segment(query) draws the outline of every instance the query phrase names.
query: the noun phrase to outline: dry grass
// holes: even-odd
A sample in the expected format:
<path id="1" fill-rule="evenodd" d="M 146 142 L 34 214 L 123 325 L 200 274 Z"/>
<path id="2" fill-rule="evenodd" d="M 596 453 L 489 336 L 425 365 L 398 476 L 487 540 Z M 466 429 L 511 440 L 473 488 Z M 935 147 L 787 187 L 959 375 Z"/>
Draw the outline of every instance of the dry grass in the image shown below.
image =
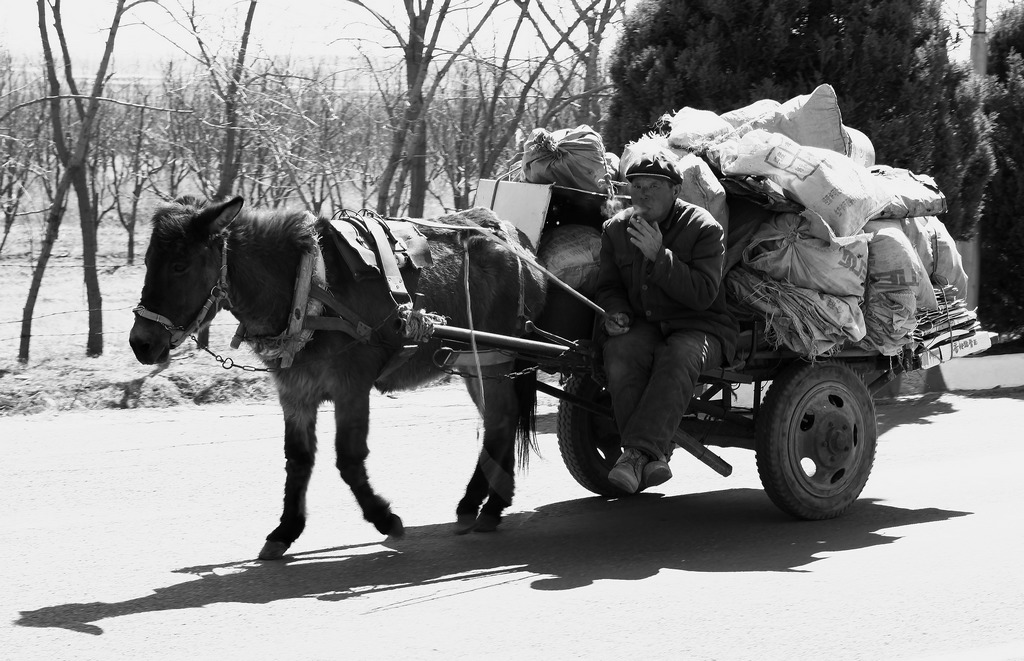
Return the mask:
<path id="1" fill-rule="evenodd" d="M 103 299 L 104 351 L 101 357 L 89 358 L 85 354 L 88 323 L 78 227 L 67 220 L 46 271 L 32 320 L 29 363 L 18 363 L 22 316 L 38 251 L 39 229 L 26 222 L 15 225 L 0 259 L 0 416 L 79 409 L 155 407 L 273 398 L 273 387 L 267 374 L 234 369 L 226 371 L 208 354 L 199 350 L 188 340 L 174 353 L 168 366 L 155 367 L 138 364 L 126 340 L 133 321 L 132 309 L 139 299 L 144 273 L 142 261 L 149 228 L 140 228 L 136 265 L 128 265 L 125 253 L 126 233 L 114 222 L 101 227 L 100 285 Z M 228 343 L 234 330 L 233 318 L 223 313 L 211 329 L 211 348 L 241 364 L 260 364 L 246 349 L 231 350 Z"/>

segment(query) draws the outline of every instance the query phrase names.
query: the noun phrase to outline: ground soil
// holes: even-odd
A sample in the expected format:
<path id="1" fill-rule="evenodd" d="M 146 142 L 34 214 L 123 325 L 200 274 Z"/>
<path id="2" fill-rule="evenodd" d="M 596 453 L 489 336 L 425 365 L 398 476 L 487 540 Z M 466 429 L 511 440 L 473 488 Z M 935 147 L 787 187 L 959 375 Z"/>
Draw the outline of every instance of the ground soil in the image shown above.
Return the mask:
<path id="1" fill-rule="evenodd" d="M 123 252 L 124 232 L 121 228 L 104 230 L 109 251 L 98 258 L 103 317 L 103 355 L 86 357 L 88 316 L 80 253 L 74 237 L 76 228 L 68 228 L 67 240 L 62 236 L 46 268 L 29 328 L 28 361 L 19 360 L 23 329 L 23 313 L 38 255 L 29 228 L 16 225 L 0 259 L 0 415 L 16 415 L 86 409 L 186 406 L 209 403 L 275 398 L 269 374 L 238 368 L 226 369 L 189 339 L 173 353 L 169 364 L 150 367 L 137 362 L 127 342 L 134 317 L 132 311 L 140 296 L 144 271 L 141 252 L 131 265 Z M 245 349 L 231 350 L 229 343 L 235 327 L 233 318 L 222 312 L 211 328 L 210 349 L 242 366 L 261 366 L 258 360 Z"/>

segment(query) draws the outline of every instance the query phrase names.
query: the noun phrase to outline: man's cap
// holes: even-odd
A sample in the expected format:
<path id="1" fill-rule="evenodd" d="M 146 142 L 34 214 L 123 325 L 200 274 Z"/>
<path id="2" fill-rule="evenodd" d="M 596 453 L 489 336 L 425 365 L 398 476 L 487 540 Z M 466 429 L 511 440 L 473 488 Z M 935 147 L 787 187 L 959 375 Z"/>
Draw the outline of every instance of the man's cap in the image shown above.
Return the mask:
<path id="1" fill-rule="evenodd" d="M 628 180 L 636 176 L 650 176 L 663 178 L 669 180 L 673 185 L 682 184 L 682 176 L 670 155 L 663 152 L 647 152 L 640 155 L 628 168 L 624 176 Z"/>

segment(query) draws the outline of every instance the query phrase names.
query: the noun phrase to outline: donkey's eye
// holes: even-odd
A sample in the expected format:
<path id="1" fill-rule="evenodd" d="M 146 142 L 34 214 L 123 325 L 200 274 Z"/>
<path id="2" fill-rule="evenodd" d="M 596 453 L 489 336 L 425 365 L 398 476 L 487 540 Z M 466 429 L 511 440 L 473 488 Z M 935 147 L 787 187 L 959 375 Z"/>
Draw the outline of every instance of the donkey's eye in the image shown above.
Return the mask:
<path id="1" fill-rule="evenodd" d="M 188 270 L 188 263 L 183 261 L 179 262 L 173 262 L 171 266 L 173 273 L 177 274 L 181 274 Z"/>

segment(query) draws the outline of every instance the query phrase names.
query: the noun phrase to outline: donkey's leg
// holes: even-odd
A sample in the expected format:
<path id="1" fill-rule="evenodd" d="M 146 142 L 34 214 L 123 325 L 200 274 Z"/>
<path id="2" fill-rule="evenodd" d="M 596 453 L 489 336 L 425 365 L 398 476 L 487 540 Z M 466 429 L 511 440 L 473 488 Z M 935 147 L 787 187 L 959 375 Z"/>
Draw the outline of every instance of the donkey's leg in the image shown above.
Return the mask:
<path id="1" fill-rule="evenodd" d="M 259 556 L 260 560 L 273 560 L 281 558 L 290 546 L 304 530 L 306 519 L 306 494 L 315 459 L 316 447 L 315 425 L 316 421 L 316 407 L 306 405 L 299 407 L 291 406 L 282 401 L 285 417 L 285 444 L 286 474 L 284 506 L 279 525 L 268 536 Z"/>
<path id="2" fill-rule="evenodd" d="M 512 381 L 502 376 L 480 379 L 467 378 L 466 383 L 471 396 L 481 414 L 484 425 L 483 445 L 475 468 L 464 496 L 457 506 L 458 527 L 457 532 L 463 533 L 472 530 L 480 532 L 494 531 L 500 522 L 503 511 L 511 504 L 514 493 L 515 437 L 517 418 L 516 396 Z M 486 502 L 480 507 L 486 495 Z"/>
<path id="3" fill-rule="evenodd" d="M 375 493 L 369 481 L 365 466 L 365 460 L 369 453 L 367 442 L 369 422 L 369 388 L 335 399 L 336 436 L 335 441 L 337 457 L 336 464 L 342 478 L 351 489 L 367 521 L 373 524 L 380 533 L 394 537 L 401 537 L 404 533 L 404 527 L 400 518 L 392 512 L 388 502 Z"/>

